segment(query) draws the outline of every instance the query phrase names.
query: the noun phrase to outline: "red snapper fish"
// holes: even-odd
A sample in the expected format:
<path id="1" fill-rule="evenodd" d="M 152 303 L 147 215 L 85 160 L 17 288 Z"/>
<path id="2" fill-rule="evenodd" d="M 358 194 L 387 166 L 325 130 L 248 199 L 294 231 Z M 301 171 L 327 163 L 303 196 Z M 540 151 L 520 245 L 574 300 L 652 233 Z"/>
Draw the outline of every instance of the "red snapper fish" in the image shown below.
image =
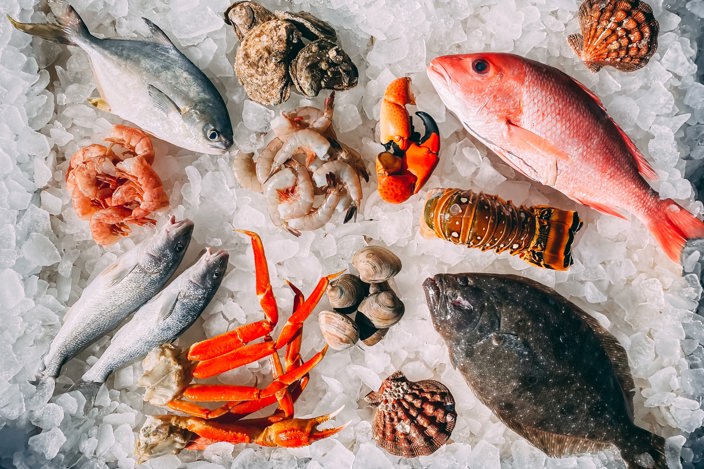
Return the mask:
<path id="1" fill-rule="evenodd" d="M 556 189 L 576 201 L 602 212 L 624 218 L 624 213 L 631 213 L 645 224 L 670 258 L 677 263 L 687 239 L 704 237 L 704 224 L 671 199 L 661 199 L 643 178 L 654 179 L 655 173 L 633 142 L 607 113 L 600 100 L 586 87 L 558 69 L 516 55 L 500 53 L 479 53 L 438 57 L 431 62 L 427 70 L 430 80 L 447 107 L 458 116 L 469 133 L 497 154 L 512 167 L 533 180 Z"/>

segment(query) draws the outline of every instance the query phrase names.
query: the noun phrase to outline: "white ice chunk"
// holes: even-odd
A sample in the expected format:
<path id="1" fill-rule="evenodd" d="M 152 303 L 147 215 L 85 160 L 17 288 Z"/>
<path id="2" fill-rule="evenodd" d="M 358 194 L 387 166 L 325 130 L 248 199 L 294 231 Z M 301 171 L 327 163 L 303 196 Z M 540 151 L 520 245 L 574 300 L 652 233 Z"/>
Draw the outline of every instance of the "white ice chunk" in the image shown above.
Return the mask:
<path id="1" fill-rule="evenodd" d="M 23 256 L 30 262 L 36 265 L 43 266 L 48 266 L 57 263 L 62 259 L 57 249 L 51 241 L 45 236 L 39 233 L 31 233 L 28 240 L 23 244 L 22 249 Z"/>
<path id="2" fill-rule="evenodd" d="M 248 99 L 244 101 L 242 113 L 242 121 L 247 128 L 256 132 L 268 132 L 271 127 L 271 122 L 275 116 L 275 112 L 262 105 Z"/>
<path id="3" fill-rule="evenodd" d="M 12 270 L 8 269 L 0 269 L 0 306 L 5 309 L 9 309 L 15 307 L 24 297 L 24 288 L 22 283 L 18 274 Z"/>
<path id="4" fill-rule="evenodd" d="M 62 407 L 54 403 L 49 403 L 38 411 L 34 412 L 30 420 L 34 425 L 46 430 L 58 426 L 62 421 L 64 414 Z"/>
<path id="5" fill-rule="evenodd" d="M 355 459 L 351 469 L 392 469 L 394 466 L 385 453 L 374 444 L 370 443 L 362 443 L 355 455 Z"/>
<path id="6" fill-rule="evenodd" d="M 52 428 L 52 429 L 29 438 L 28 443 L 30 448 L 34 451 L 43 454 L 44 457 L 49 460 L 53 459 L 58 453 L 63 444 L 66 442 L 66 437 L 59 428 Z"/>

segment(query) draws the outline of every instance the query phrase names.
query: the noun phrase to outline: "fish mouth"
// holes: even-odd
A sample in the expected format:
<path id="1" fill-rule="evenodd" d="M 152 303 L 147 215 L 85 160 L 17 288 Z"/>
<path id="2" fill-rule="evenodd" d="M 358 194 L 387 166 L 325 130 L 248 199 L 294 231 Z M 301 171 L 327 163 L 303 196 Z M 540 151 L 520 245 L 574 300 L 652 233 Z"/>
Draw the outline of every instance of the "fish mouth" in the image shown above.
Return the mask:
<path id="1" fill-rule="evenodd" d="M 422 285 L 426 296 L 426 300 L 432 316 L 437 309 L 438 304 L 440 299 L 440 289 L 435 277 L 429 277 L 424 281 Z"/>
<path id="2" fill-rule="evenodd" d="M 172 215 L 169 220 L 169 224 L 166 228 L 170 235 L 174 237 L 187 234 L 190 235 L 194 228 L 194 223 L 189 219 L 184 219 L 177 222 L 175 216 Z"/>
<path id="3" fill-rule="evenodd" d="M 220 249 L 216 251 L 213 251 L 213 248 L 209 247 L 208 246 L 205 250 L 205 255 L 209 258 L 216 260 L 220 260 L 224 258 L 229 260 L 229 253 L 223 249 Z"/>
<path id="4" fill-rule="evenodd" d="M 435 79 L 441 79 L 444 83 L 449 83 L 449 75 L 446 69 L 442 65 L 439 61 L 442 57 L 438 57 L 431 61 L 427 68 L 427 73 L 432 82 Z"/>
<path id="5" fill-rule="evenodd" d="M 233 144 L 233 139 L 226 139 L 209 145 L 211 149 L 212 148 L 219 151 L 219 154 L 223 154 L 229 150 L 229 149 Z"/>

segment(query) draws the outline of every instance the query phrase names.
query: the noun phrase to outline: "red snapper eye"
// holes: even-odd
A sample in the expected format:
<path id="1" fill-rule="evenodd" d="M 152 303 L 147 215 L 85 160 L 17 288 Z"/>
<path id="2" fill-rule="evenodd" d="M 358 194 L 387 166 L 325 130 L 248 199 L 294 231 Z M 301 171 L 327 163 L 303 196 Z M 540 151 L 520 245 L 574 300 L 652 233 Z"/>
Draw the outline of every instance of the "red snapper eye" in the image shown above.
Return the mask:
<path id="1" fill-rule="evenodd" d="M 475 59 L 472 63 L 472 67 L 473 71 L 479 74 L 484 74 L 488 72 L 489 68 L 489 63 L 484 59 Z"/>

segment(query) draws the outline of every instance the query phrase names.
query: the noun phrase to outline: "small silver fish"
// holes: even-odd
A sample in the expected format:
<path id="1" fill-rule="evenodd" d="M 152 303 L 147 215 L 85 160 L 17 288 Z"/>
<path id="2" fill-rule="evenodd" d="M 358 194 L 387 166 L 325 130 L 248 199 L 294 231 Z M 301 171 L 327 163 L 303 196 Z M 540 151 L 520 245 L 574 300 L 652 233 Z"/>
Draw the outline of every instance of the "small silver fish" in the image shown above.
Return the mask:
<path id="1" fill-rule="evenodd" d="M 43 359 L 44 368 L 40 374 L 40 378 L 57 377 L 64 363 L 101 337 L 116 327 L 125 317 L 149 300 L 160 290 L 175 271 L 182 260 L 190 241 L 193 230 L 193 222 L 187 219 L 178 222 L 173 218 L 156 234 L 123 254 L 118 259 L 99 274 L 84 290 L 80 298 L 73 304 L 64 317 L 64 322 Z"/>
<path id="2" fill-rule="evenodd" d="M 186 270 L 155 297 L 139 309 L 128 323 L 118 330 L 109 346 L 99 359 L 82 377 L 83 382 L 103 383 L 112 372 L 140 357 L 162 344 L 175 340 L 196 320 L 207 306 L 220 285 L 227 267 L 229 255 L 223 250 L 212 252 L 209 247 L 205 254 L 192 266 Z"/>
<path id="3" fill-rule="evenodd" d="M 149 20 L 143 17 L 152 34 L 151 41 L 101 38 L 93 36 L 75 10 L 63 0 L 50 0 L 49 4 L 59 24 L 37 23 L 21 23 L 8 16 L 14 27 L 22 31 L 51 41 L 80 47 L 88 54 L 101 99 L 95 99 L 90 102 L 100 109 L 114 114 L 135 124 L 156 137 L 186 149 L 209 154 L 222 154 L 233 144 L 233 130 L 223 98 L 205 74 L 180 52 L 161 29 Z"/>

